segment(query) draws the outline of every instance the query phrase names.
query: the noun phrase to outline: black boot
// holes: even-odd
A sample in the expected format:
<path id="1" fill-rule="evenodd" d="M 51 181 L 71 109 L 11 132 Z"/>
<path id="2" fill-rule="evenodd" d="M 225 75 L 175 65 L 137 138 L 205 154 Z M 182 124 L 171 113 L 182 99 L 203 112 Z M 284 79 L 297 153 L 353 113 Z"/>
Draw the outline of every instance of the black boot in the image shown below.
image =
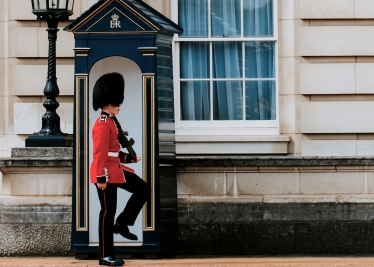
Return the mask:
<path id="1" fill-rule="evenodd" d="M 112 256 L 109 256 L 101 258 L 99 260 L 99 265 L 115 266 L 119 266 L 124 265 L 124 261 L 121 259 L 116 259 L 116 258 Z"/>
<path id="2" fill-rule="evenodd" d="M 125 238 L 126 238 L 130 240 L 138 240 L 137 236 L 129 231 L 128 226 L 126 225 L 120 225 L 119 223 L 115 223 L 114 228 L 114 233 L 117 234 L 119 233 L 121 235 Z"/>

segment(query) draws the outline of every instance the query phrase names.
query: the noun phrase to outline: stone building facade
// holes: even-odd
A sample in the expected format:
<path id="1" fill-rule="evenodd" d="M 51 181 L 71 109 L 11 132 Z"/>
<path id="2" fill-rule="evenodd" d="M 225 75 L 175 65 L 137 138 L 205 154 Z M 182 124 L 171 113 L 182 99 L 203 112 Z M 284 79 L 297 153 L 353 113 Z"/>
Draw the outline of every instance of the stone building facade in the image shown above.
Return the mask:
<path id="1" fill-rule="evenodd" d="M 285 0 L 262 1 L 257 7 L 250 7 L 252 0 L 204 0 L 190 2 L 206 7 L 206 12 L 199 13 L 199 20 L 206 20 L 206 25 L 193 22 L 193 9 L 182 1 L 172 0 L 146 0 L 148 4 L 186 29 L 183 35 L 175 36 L 173 45 L 174 71 L 175 149 L 178 164 L 179 254 L 277 254 L 300 253 L 372 253 L 374 206 L 374 126 L 370 116 L 374 110 L 374 2 L 370 0 Z M 0 248 L 0 255 L 40 255 L 44 253 L 62 255 L 69 253 L 69 208 L 71 204 L 71 164 L 64 161 L 71 157 L 68 151 L 42 151 L 45 157 L 32 161 L 29 151 L 19 151 L 28 135 L 40 130 L 44 103 L 43 88 L 45 83 L 48 45 L 46 23 L 36 21 L 29 2 L 21 0 L 0 0 L 0 171 L 0 236 L 2 240 L 10 240 L 9 233 L 18 229 L 25 234 L 32 225 L 53 229 L 57 224 L 64 242 L 58 239 L 54 244 L 67 244 L 62 247 L 48 244 L 35 247 L 27 243 L 20 250 L 11 243 Z M 58 112 L 61 118 L 61 131 L 73 134 L 74 46 L 73 35 L 62 30 L 69 22 L 60 23 L 57 44 L 57 75 L 60 91 Z M 198 66 L 189 63 L 193 55 L 189 51 L 194 49 L 193 42 L 205 43 L 206 65 L 198 74 L 189 73 L 189 68 Z M 191 98 L 187 91 L 191 84 L 205 82 L 209 89 L 204 96 Z M 96 0 L 76 0 L 72 20 L 89 8 Z M 262 10 L 265 5 L 268 11 L 261 21 L 251 21 L 251 10 Z M 268 32 L 251 32 L 250 23 L 269 24 Z M 227 93 L 229 86 L 233 86 L 240 81 L 242 90 L 238 95 Z M 215 6 L 230 6 L 237 17 L 230 16 Z M 251 60 L 261 65 L 254 76 L 246 69 L 251 69 Z M 227 70 L 222 74 L 217 66 L 224 66 L 231 70 L 236 68 L 240 70 L 236 76 Z M 216 113 L 223 105 L 219 96 L 225 92 L 226 110 Z M 251 102 L 251 89 L 256 82 L 257 100 Z M 239 61 L 232 63 L 230 53 L 238 53 Z M 267 84 L 267 97 L 259 86 L 262 82 Z M 228 52 L 225 43 L 235 43 L 236 47 Z M 18 212 L 20 221 L 10 215 L 13 208 Z M 189 31 L 189 24 L 198 25 L 196 32 Z M 23 164 L 16 161 L 17 157 L 31 162 Z M 262 55 L 265 50 L 271 54 L 270 58 Z M 220 26 L 217 17 L 226 21 Z M 226 101 L 229 96 L 240 100 Z M 265 74 L 264 66 L 271 70 Z M 11 226 L 16 220 L 18 228 Z M 21 236 L 21 240 L 27 239 L 27 235 Z M 200 92 L 204 93 L 204 83 Z"/>

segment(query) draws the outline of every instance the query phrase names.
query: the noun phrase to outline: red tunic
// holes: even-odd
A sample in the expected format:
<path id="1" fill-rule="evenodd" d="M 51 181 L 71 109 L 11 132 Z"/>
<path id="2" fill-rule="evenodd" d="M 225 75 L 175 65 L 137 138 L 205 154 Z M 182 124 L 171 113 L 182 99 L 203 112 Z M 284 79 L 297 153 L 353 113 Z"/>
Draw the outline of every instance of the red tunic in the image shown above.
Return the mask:
<path id="1" fill-rule="evenodd" d="M 102 183 L 106 181 L 109 183 L 126 183 L 124 171 L 122 170 L 133 172 L 135 171 L 120 163 L 126 163 L 126 153 L 120 151 L 121 147 L 120 143 L 118 141 L 118 130 L 110 115 L 106 113 L 102 113 L 96 121 L 92 129 L 93 151 L 93 159 L 90 170 L 90 181 L 93 183 Z M 119 157 L 110 156 L 107 154 L 110 152 L 119 152 Z"/>

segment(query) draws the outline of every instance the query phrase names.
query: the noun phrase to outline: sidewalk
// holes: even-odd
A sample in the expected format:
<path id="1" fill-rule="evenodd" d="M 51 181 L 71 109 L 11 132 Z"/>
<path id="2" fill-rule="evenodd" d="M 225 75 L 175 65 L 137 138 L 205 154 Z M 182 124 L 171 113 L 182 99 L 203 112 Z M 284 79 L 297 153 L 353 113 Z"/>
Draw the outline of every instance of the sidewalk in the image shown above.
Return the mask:
<path id="1" fill-rule="evenodd" d="M 352 267 L 357 266 L 364 267 L 374 267 L 374 255 L 366 256 L 351 256 L 328 256 L 324 257 L 296 256 L 259 257 L 261 256 L 249 257 L 220 257 L 182 258 L 160 259 L 153 260 L 141 259 L 125 259 L 125 265 L 133 267 L 147 267 L 151 266 L 156 267 L 170 266 L 181 267 L 187 266 L 190 267 L 200 266 L 207 267 L 236 267 L 247 266 L 254 267 L 279 266 L 283 267 L 290 266 L 296 266 L 305 267 L 309 266 L 318 267 L 337 266 L 341 267 L 346 266 Z M 98 260 L 78 260 L 72 257 L 30 258 L 14 258 L 0 257 L 0 267 L 11 266 L 11 267 L 20 266 L 34 267 L 39 266 L 46 266 L 50 267 L 57 266 L 61 267 L 70 266 L 77 267 L 98 266 Z"/>

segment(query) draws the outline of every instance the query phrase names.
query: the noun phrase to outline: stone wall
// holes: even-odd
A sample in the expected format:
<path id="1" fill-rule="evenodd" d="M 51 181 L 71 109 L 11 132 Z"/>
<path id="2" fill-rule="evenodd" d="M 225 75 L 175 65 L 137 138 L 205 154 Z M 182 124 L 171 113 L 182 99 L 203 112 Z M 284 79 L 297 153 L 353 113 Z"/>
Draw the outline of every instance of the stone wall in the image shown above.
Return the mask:
<path id="1" fill-rule="evenodd" d="M 178 156 L 178 201 L 180 254 L 189 255 L 227 255 L 340 254 L 374 253 L 372 245 L 373 240 L 371 236 L 374 231 L 373 219 L 374 197 L 374 158 L 337 157 L 198 157 Z"/>
<path id="2" fill-rule="evenodd" d="M 57 256 L 70 255 L 71 215 L 72 159 L 72 148 L 20 148 L 12 150 L 12 158 L 0 158 L 0 170 L 2 174 L 0 181 L 0 239 L 2 240 L 0 248 L 0 256 Z"/>

